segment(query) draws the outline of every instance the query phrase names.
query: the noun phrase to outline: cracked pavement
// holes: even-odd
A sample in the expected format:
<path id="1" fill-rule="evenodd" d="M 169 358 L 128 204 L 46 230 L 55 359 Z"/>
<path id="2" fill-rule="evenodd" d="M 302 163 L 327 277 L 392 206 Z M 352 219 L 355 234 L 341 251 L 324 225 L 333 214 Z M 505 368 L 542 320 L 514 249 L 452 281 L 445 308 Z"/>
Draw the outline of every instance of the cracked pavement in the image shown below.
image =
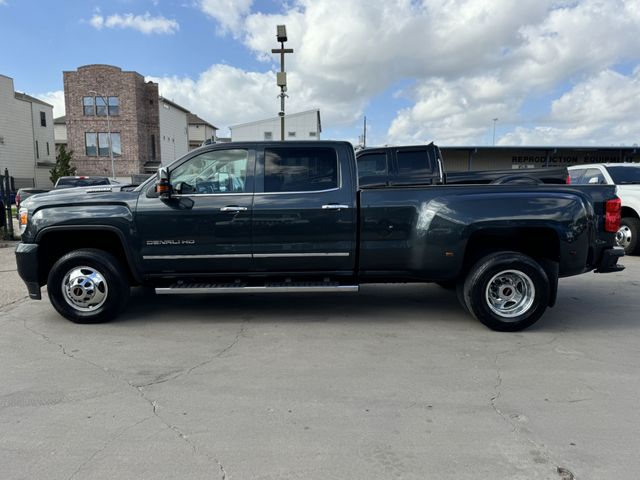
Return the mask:
<path id="1" fill-rule="evenodd" d="M 99 325 L 75 325 L 58 316 L 47 301 L 27 301 L 9 291 L 18 280 L 14 272 L 1 272 L 0 301 L 0 466 L 3 479 L 361 479 L 541 479 L 634 478 L 640 469 L 640 415 L 638 411 L 640 350 L 640 257 L 624 258 L 627 271 L 608 275 L 589 274 L 561 281 L 558 305 L 530 330 L 513 334 L 493 333 L 463 313 L 452 293 L 435 286 L 366 286 L 360 295 L 176 297 L 156 297 L 145 290 L 135 290 L 128 311 L 115 322 Z M 13 268 L 10 249 L 0 249 L 0 271 Z"/>

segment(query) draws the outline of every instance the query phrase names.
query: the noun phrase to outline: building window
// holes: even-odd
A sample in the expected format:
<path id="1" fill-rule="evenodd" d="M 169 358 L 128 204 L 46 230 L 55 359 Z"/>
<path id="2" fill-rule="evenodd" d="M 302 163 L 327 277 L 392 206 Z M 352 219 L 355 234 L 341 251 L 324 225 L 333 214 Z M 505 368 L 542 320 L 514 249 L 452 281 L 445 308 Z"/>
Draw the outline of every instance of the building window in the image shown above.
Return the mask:
<path id="1" fill-rule="evenodd" d="M 94 101 L 94 97 L 83 97 L 83 112 L 85 116 L 94 116 L 95 114 Z"/>
<path id="2" fill-rule="evenodd" d="M 109 116 L 118 116 L 119 114 L 119 97 L 108 97 L 108 106 Z"/>
<path id="3" fill-rule="evenodd" d="M 46 146 L 47 156 L 50 156 L 50 151 L 49 142 L 46 142 Z"/>
<path id="4" fill-rule="evenodd" d="M 112 147 L 113 155 L 116 156 L 121 156 L 122 152 L 121 140 L 120 133 L 113 133 L 111 134 L 112 138 Z"/>
<path id="5" fill-rule="evenodd" d="M 109 144 L 108 133 L 98 133 L 98 156 L 108 156 L 109 154 Z"/>
<path id="6" fill-rule="evenodd" d="M 313 131 L 311 132 L 309 132 L 309 137 L 317 137 L 317 132 Z"/>
<path id="7" fill-rule="evenodd" d="M 45 112 L 40 111 L 40 122 L 42 127 L 46 127 L 46 116 Z"/>
<path id="8" fill-rule="evenodd" d="M 36 159 L 39 159 L 39 145 L 37 140 L 35 141 L 36 155 Z"/>
<path id="9" fill-rule="evenodd" d="M 271 132 L 264 132 L 264 140 L 272 140 L 273 136 L 273 133 Z"/>
<path id="10" fill-rule="evenodd" d="M 85 150 L 87 156 L 97 156 L 97 133 L 91 133 L 87 132 L 85 135 Z"/>
<path id="11" fill-rule="evenodd" d="M 95 132 L 85 132 L 85 148 L 87 156 L 109 156 L 109 134 L 105 132 L 93 133 Z M 111 145 L 113 156 L 120 156 L 122 153 L 121 140 L 120 133 L 112 133 L 111 135 L 112 145 Z"/>
<path id="12" fill-rule="evenodd" d="M 294 131 L 289 131 L 288 134 L 289 137 L 294 137 L 296 136 L 296 132 Z"/>

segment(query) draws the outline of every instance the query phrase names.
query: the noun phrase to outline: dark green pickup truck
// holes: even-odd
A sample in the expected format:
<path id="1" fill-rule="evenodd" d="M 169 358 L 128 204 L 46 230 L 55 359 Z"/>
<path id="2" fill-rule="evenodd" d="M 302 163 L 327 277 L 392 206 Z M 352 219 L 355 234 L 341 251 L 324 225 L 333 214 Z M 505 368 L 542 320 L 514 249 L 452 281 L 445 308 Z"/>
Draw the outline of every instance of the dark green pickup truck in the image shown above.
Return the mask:
<path id="1" fill-rule="evenodd" d="M 395 151 L 393 167 L 376 174 L 390 177 L 370 183 L 358 170 L 370 171 L 370 161 L 346 142 L 257 142 L 211 145 L 195 150 L 158 172 L 158 176 L 135 188 L 112 186 L 68 189 L 30 197 L 21 207 L 22 242 L 16 250 L 18 269 L 32 298 L 41 299 L 41 286 L 48 285 L 49 298 L 57 311 L 74 322 L 87 323 L 109 320 L 124 308 L 132 285 L 152 286 L 158 294 L 203 294 L 320 292 L 355 292 L 363 283 L 434 282 L 457 288 L 463 307 L 491 329 L 513 331 L 531 326 L 556 299 L 558 278 L 592 271 L 609 272 L 623 269 L 616 262 L 624 253 L 614 245 L 620 219 L 620 202 L 613 186 L 581 186 L 536 184 L 446 185 L 440 157 L 409 147 Z"/>

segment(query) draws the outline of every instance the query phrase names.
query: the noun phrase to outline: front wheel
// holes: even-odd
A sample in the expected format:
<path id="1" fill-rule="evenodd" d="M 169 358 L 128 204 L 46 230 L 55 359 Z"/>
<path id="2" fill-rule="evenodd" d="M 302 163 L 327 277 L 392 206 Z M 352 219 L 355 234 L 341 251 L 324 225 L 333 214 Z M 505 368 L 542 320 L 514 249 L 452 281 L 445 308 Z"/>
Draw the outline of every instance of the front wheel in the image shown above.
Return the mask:
<path id="1" fill-rule="evenodd" d="M 634 254 L 637 249 L 638 243 L 638 235 L 640 231 L 640 220 L 633 217 L 625 217 L 621 219 L 619 231 L 616 234 L 616 241 L 618 245 L 623 247 L 626 255 Z"/>
<path id="2" fill-rule="evenodd" d="M 534 324 L 542 315 L 548 306 L 550 293 L 550 284 L 546 273 L 536 261 L 525 255 L 515 252 L 501 252 L 488 255 L 480 259 L 473 267 L 466 278 L 463 287 L 464 301 L 470 313 L 488 327 L 494 330 L 511 332 L 525 329 Z"/>
<path id="3" fill-rule="evenodd" d="M 119 261 L 112 255 L 104 251 L 95 249 L 83 249 L 73 251 L 63 256 L 53 265 L 48 277 L 48 294 L 53 307 L 64 317 L 76 323 L 98 323 L 112 319 L 121 311 L 129 297 L 130 291 L 129 282 Z"/>

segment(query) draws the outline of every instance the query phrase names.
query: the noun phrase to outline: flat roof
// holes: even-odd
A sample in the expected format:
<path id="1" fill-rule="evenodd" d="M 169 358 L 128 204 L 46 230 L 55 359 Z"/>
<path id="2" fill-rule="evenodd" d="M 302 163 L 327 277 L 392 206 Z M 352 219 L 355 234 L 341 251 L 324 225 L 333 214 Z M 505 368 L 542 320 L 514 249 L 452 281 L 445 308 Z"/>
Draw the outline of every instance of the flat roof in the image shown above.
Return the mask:
<path id="1" fill-rule="evenodd" d="M 315 113 L 317 114 L 319 130 L 322 132 L 320 117 L 320 109 L 312 109 L 306 111 L 289 114 L 286 114 L 285 117 L 294 117 L 299 116 L 306 115 L 310 113 Z M 241 127 L 254 125 L 269 121 L 277 120 L 281 117 L 277 116 L 276 117 L 272 117 L 260 120 L 239 124 L 234 125 L 228 127 L 231 129 L 238 127 Z"/>

